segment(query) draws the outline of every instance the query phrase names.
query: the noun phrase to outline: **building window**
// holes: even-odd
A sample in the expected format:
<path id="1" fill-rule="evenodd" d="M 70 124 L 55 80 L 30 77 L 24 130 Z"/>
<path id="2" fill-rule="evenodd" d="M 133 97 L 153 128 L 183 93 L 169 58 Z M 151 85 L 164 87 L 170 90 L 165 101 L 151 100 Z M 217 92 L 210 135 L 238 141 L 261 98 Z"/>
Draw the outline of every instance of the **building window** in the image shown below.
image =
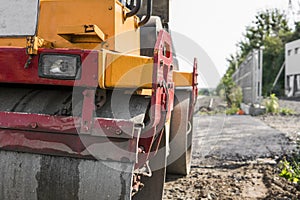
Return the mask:
<path id="1" fill-rule="evenodd" d="M 290 56 L 292 51 L 293 50 L 288 50 L 288 56 Z"/>
<path id="2" fill-rule="evenodd" d="M 298 54 L 298 49 L 300 48 L 295 48 L 295 54 Z"/>

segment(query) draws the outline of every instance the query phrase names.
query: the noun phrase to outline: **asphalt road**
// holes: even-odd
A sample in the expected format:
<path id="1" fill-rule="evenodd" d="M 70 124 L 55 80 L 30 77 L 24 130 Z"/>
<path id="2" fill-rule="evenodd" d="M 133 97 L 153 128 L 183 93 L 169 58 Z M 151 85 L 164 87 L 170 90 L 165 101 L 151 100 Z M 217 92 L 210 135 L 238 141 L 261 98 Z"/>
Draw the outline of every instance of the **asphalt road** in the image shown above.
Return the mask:
<path id="1" fill-rule="evenodd" d="M 196 114 L 194 120 L 194 129 L 193 152 L 193 165 L 217 165 L 232 161 L 237 162 L 253 160 L 260 158 L 276 158 L 281 157 L 295 149 L 295 145 L 281 132 L 268 126 L 258 119 L 250 116 L 227 116 L 223 115 L 211 116 L 203 116 Z"/>

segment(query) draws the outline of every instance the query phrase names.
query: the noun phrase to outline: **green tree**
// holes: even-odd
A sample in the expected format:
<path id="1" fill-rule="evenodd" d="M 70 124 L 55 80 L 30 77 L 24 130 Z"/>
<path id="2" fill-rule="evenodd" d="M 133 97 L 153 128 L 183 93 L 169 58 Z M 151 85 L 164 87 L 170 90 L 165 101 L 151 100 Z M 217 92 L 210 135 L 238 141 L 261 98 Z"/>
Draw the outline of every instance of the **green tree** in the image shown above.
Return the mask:
<path id="1" fill-rule="evenodd" d="M 265 96 L 269 96 L 270 94 L 274 92 L 278 96 L 279 96 L 283 94 L 284 84 L 284 79 L 283 74 L 282 74 L 276 88 L 273 88 L 273 84 L 280 69 L 284 61 L 284 44 L 282 40 L 278 37 L 267 37 L 264 41 L 264 45 L 265 47 L 263 55 L 263 60 L 264 58 L 263 65 L 263 91 L 262 91 Z"/>
<path id="2" fill-rule="evenodd" d="M 236 68 L 231 67 L 236 64 L 240 65 L 245 59 L 250 52 L 261 47 L 264 47 L 263 77 L 263 95 L 268 96 L 272 91 L 272 85 L 276 77 L 277 73 L 282 65 L 284 61 L 284 53 L 285 43 L 292 40 L 295 38 L 300 36 L 300 24 L 298 25 L 297 34 L 292 33 L 291 29 L 288 26 L 288 21 L 284 13 L 277 9 L 272 10 L 267 10 L 257 13 L 254 20 L 251 25 L 246 27 L 246 31 L 242 40 L 243 41 L 238 42 L 238 46 L 239 50 L 236 56 L 231 55 L 228 59 L 230 71 L 231 70 Z M 279 81 L 279 85 L 281 89 L 283 89 L 284 83 L 284 77 L 282 76 Z"/>
<path id="3" fill-rule="evenodd" d="M 230 65 L 225 74 L 222 78 L 221 81 L 217 87 L 216 91 L 219 95 L 221 91 L 224 91 L 225 100 L 226 100 L 228 107 L 231 107 L 233 103 L 230 97 L 232 91 L 236 85 L 233 80 L 232 77 L 235 71 L 235 63 L 233 55 L 231 55 L 231 59 L 228 59 L 229 65 Z"/>

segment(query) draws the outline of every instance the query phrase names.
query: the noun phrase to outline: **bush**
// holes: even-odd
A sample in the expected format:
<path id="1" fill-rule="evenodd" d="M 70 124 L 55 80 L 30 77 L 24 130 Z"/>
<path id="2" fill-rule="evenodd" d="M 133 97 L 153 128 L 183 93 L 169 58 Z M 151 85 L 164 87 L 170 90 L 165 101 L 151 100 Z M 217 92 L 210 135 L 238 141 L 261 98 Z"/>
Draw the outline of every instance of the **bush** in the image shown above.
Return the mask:
<path id="1" fill-rule="evenodd" d="M 293 110 L 288 108 L 281 108 L 280 110 L 280 114 L 285 115 L 294 115 L 297 113 Z"/>
<path id="2" fill-rule="evenodd" d="M 281 170 L 280 176 L 285 178 L 294 183 L 300 183 L 300 163 L 294 160 L 292 162 L 288 162 L 285 158 L 284 160 L 280 162 L 280 166 Z"/>
<path id="3" fill-rule="evenodd" d="M 237 86 L 234 86 L 231 90 L 231 94 L 230 92 L 229 97 L 231 101 L 232 105 L 239 108 L 243 100 L 243 95 L 241 87 Z"/>
<path id="4" fill-rule="evenodd" d="M 279 112 L 279 106 L 278 99 L 275 94 L 271 94 L 270 97 L 267 98 L 265 102 L 266 112 L 269 113 L 274 114 L 278 114 Z"/>
<path id="5" fill-rule="evenodd" d="M 199 91 L 199 95 L 209 96 L 210 94 L 209 90 L 207 89 L 200 89 Z"/>
<path id="6" fill-rule="evenodd" d="M 233 115 L 238 114 L 236 113 L 240 110 L 238 106 L 237 108 L 237 106 L 233 104 L 230 108 L 226 109 L 226 112 L 224 112 L 228 115 Z"/>
<path id="7" fill-rule="evenodd" d="M 220 91 L 218 93 L 219 97 L 223 99 L 224 100 L 226 100 L 225 93 L 225 89 L 220 89 Z"/>
<path id="8" fill-rule="evenodd" d="M 265 101 L 266 113 L 274 114 L 289 115 L 293 115 L 297 113 L 293 110 L 288 108 L 280 108 L 278 101 L 278 99 L 275 94 L 271 94 Z"/>

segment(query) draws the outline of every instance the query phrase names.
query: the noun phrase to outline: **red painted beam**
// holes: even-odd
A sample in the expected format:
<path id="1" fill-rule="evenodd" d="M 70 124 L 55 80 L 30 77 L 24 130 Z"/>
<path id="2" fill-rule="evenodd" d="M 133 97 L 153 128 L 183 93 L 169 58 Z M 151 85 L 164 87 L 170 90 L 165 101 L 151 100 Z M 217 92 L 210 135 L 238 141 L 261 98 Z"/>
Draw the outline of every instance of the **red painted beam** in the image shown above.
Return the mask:
<path id="1" fill-rule="evenodd" d="M 9 129 L 29 131 L 42 132 L 54 133 L 67 134 L 76 134 L 74 135 L 80 134 L 81 118 L 77 117 L 71 117 L 55 116 L 39 114 L 24 113 L 4 112 L 0 112 L 0 128 L 5 129 Z M 134 133 L 135 125 L 132 121 L 114 119 L 92 118 L 92 129 L 88 132 L 83 134 L 96 136 L 101 137 L 118 138 L 131 139 L 139 136 Z"/>
<path id="2" fill-rule="evenodd" d="M 125 159 L 136 163 L 137 142 L 136 138 L 132 140 L 119 139 L 105 138 L 101 137 L 85 136 L 62 134 L 57 134 L 41 132 L 25 131 L 4 129 L 0 129 L 0 149 L 15 151 L 34 153 L 51 155 L 75 157 L 93 159 L 121 161 Z"/>
<path id="3" fill-rule="evenodd" d="M 27 63 L 28 56 L 25 48 L 9 47 L 0 47 L 0 83 L 8 83 L 31 84 L 52 85 L 71 86 L 78 85 L 76 86 L 91 87 L 97 87 L 98 83 L 98 59 L 99 51 L 82 50 L 66 49 L 39 49 L 38 55 L 34 56 L 28 68 L 24 68 L 26 61 Z M 59 54 L 63 55 L 66 54 L 79 55 L 82 61 L 81 78 L 75 82 L 74 80 L 59 80 L 39 77 L 39 68 L 39 57 L 42 53 L 53 54 Z"/>

